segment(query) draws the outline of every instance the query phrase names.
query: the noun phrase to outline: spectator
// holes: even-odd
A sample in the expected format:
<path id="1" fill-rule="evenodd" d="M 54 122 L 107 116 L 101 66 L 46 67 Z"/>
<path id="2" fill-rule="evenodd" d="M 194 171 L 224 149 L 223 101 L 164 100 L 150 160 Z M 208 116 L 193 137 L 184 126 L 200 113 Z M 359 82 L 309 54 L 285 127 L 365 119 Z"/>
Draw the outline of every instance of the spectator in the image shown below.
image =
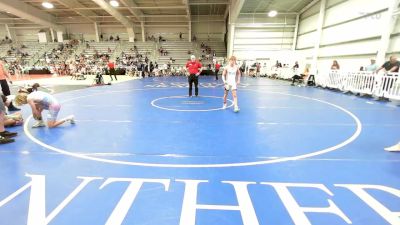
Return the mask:
<path id="1" fill-rule="evenodd" d="M 103 41 L 104 37 L 103 38 L 103 34 L 100 34 L 100 40 Z"/>
<path id="2" fill-rule="evenodd" d="M 3 95 L 8 96 L 11 94 L 9 86 L 7 80 L 12 84 L 11 78 L 7 71 L 5 69 L 4 63 L 5 63 L 1 58 L 0 60 L 0 83 Z M 18 108 L 14 107 L 12 103 L 11 102 L 8 108 L 11 111 L 15 111 L 19 110 Z M 2 119 L 1 117 L 0 119 Z M 0 128 L 1 130 L 1 126 Z"/>
<path id="3" fill-rule="evenodd" d="M 11 138 L 17 136 L 17 133 L 13 133 L 6 131 L 4 125 L 5 119 L 5 115 L 6 109 L 4 104 L 2 100 L 0 102 L 0 144 L 5 144 L 14 142 L 15 140 Z"/>
<path id="4" fill-rule="evenodd" d="M 193 42 L 196 42 L 197 41 L 197 37 L 194 35 L 192 39 Z"/>
<path id="5" fill-rule="evenodd" d="M 340 66 L 337 61 L 338 60 L 334 60 L 332 66 L 331 65 L 331 70 L 340 70 Z"/>
<path id="6" fill-rule="evenodd" d="M 114 75 L 116 81 L 117 79 L 115 68 L 115 66 L 114 62 L 110 61 L 109 61 L 107 66 L 108 66 L 110 78 L 111 78 L 111 81 L 113 81 L 112 75 Z"/>
<path id="7" fill-rule="evenodd" d="M 377 63 L 376 65 L 376 60 L 374 59 L 369 60 L 371 61 L 371 64 L 367 66 L 366 66 L 364 70 L 366 71 L 375 72 L 378 68 Z"/>
<path id="8" fill-rule="evenodd" d="M 376 70 L 376 73 L 381 72 L 379 71 L 384 70 L 386 72 L 399 72 L 400 62 L 398 61 L 397 60 L 396 56 L 392 55 L 389 60 L 390 61 L 385 62 L 381 67 Z"/>
<path id="9" fill-rule="evenodd" d="M 297 61 L 296 61 L 293 67 L 293 70 L 299 69 L 299 65 Z"/>
<path id="10" fill-rule="evenodd" d="M 115 38 L 111 35 L 109 39 L 111 41 L 115 40 L 113 39 Z"/>
<path id="11" fill-rule="evenodd" d="M 309 67 L 306 67 L 303 73 L 304 74 L 296 75 L 295 75 L 292 77 L 293 81 L 292 79 L 292 84 L 290 85 L 294 86 L 295 81 L 297 80 L 301 81 L 299 80 L 308 80 L 309 74 L 310 74 L 309 69 Z"/>
<path id="12" fill-rule="evenodd" d="M 120 39 L 119 35 L 116 36 L 116 41 L 119 41 Z"/>
<path id="13" fill-rule="evenodd" d="M 182 32 L 180 32 L 179 35 L 180 40 L 184 39 L 182 37 Z"/>
<path id="14" fill-rule="evenodd" d="M 218 74 L 221 66 L 218 62 L 217 60 L 214 67 L 215 67 L 215 75 L 217 81 L 218 79 Z"/>

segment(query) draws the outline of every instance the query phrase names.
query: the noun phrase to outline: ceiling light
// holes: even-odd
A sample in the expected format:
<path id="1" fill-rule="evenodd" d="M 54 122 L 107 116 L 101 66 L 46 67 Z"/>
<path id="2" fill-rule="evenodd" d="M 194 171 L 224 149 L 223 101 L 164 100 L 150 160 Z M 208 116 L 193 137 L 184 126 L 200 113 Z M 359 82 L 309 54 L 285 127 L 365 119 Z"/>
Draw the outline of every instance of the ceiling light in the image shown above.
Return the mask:
<path id="1" fill-rule="evenodd" d="M 42 5 L 44 8 L 50 9 L 54 8 L 54 5 L 52 3 L 48 2 L 43 2 Z"/>
<path id="2" fill-rule="evenodd" d="M 119 2 L 115 0 L 112 0 L 109 2 L 111 6 L 116 7 L 120 6 L 119 5 Z"/>
<path id="3" fill-rule="evenodd" d="M 273 10 L 269 12 L 268 15 L 270 17 L 274 17 L 279 13 L 275 10 Z"/>

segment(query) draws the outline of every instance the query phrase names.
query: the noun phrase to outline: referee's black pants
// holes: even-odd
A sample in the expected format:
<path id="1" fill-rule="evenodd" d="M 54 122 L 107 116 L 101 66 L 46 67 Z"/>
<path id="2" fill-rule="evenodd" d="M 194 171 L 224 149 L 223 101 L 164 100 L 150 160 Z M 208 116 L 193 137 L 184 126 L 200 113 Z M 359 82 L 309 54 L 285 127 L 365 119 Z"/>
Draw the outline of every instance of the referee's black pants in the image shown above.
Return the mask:
<path id="1" fill-rule="evenodd" d="M 192 86 L 194 82 L 195 88 L 195 96 L 198 96 L 198 76 L 197 76 L 194 74 L 190 74 L 189 78 L 188 76 L 189 90 L 189 96 L 192 96 Z"/>
<path id="2" fill-rule="evenodd" d="M 3 95 L 8 96 L 11 94 L 10 91 L 10 89 L 6 79 L 2 80 L 0 80 L 0 83 Z"/>

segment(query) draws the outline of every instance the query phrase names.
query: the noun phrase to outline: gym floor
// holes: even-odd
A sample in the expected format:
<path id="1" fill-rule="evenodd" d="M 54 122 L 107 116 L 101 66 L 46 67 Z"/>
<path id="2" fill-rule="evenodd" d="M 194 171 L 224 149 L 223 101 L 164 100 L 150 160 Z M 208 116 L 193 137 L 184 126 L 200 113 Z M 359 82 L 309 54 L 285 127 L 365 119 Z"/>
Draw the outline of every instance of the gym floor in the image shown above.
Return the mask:
<path id="1" fill-rule="evenodd" d="M 238 90 L 240 113 L 233 113 L 233 107 L 222 110 L 223 84 L 210 77 L 200 77 L 200 97 L 188 98 L 186 78 L 181 77 L 149 78 L 90 88 L 53 86 L 48 87 L 62 103 L 59 119 L 74 113 L 76 125 L 65 124 L 57 129 L 31 128 L 30 108 L 23 106 L 22 111 L 26 120 L 25 126 L 8 129 L 19 132 L 16 143 L 0 146 L 0 225 L 40 225 L 44 224 L 65 225 L 77 224 L 88 225 L 117 225 L 121 224 L 150 225 L 201 225 L 314 224 L 329 225 L 344 224 L 367 225 L 400 224 L 400 154 L 385 152 L 384 147 L 396 144 L 400 139 L 400 108 L 388 102 L 318 88 L 290 86 L 288 82 L 263 78 L 244 78 Z"/>

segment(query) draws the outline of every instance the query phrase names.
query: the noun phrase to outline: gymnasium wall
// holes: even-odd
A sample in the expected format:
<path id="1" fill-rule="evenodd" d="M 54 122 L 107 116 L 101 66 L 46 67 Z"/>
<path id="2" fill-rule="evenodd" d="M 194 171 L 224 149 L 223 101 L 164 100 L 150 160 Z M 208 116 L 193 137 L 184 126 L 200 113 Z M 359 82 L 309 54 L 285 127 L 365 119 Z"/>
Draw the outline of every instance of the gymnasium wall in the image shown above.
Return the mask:
<path id="1" fill-rule="evenodd" d="M 382 30 L 386 26 L 385 21 L 388 11 L 386 7 L 385 1 L 377 0 L 347 0 L 327 0 L 327 4 L 318 57 L 318 70 L 321 71 L 329 69 L 334 59 L 337 59 L 343 70 L 357 70 L 362 66 L 368 65 L 371 58 L 375 58 L 377 54 Z M 315 39 L 320 3 L 318 3 L 303 13 L 300 18 L 299 31 L 296 48 L 299 54 L 309 62 L 311 61 Z M 396 27 L 392 33 L 390 45 L 388 51 L 388 55 L 393 54 L 400 53 L 400 24 L 397 19 Z"/>
<path id="2" fill-rule="evenodd" d="M 244 15 L 240 14 L 235 24 L 235 29 L 233 45 L 233 54 L 241 58 L 265 58 L 272 57 L 277 54 L 278 51 L 287 51 L 292 49 L 296 20 L 296 15 L 284 15 L 273 18 L 269 18 L 266 14 Z"/>

